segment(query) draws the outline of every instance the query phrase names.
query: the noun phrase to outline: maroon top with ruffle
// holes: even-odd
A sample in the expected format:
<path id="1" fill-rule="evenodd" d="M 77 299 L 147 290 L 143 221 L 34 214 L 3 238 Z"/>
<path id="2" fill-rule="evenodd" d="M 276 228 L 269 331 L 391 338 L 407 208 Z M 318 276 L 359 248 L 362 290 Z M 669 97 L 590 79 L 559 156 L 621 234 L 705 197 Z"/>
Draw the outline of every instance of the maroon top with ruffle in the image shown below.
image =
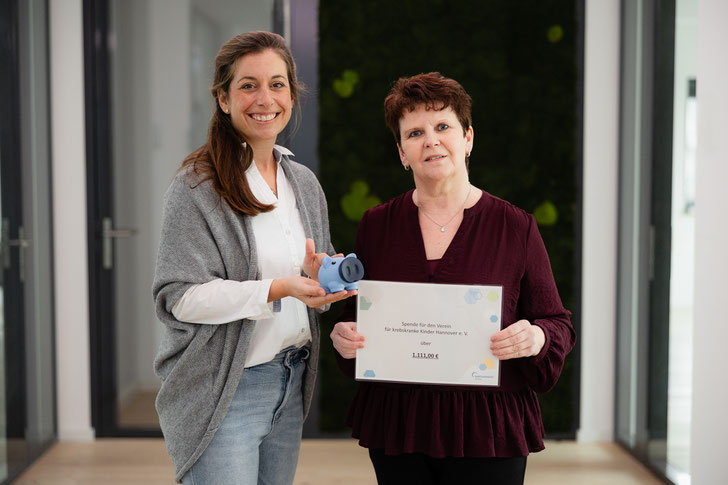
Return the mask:
<path id="1" fill-rule="evenodd" d="M 575 344 L 575 334 L 570 321 L 570 312 L 563 307 L 553 277 L 547 254 L 533 217 L 515 206 L 485 192 L 473 207 L 464 211 L 464 218 L 450 245 L 432 273 L 427 260 L 412 190 L 366 212 L 359 225 L 355 251 L 365 268 L 365 279 L 390 281 L 503 286 L 502 321 L 510 323 L 525 319 L 542 328 L 546 337 L 544 347 L 537 356 L 502 361 L 499 387 L 455 386 L 360 382 L 346 421 L 360 445 L 369 448 L 382 448 L 388 455 L 419 452 L 434 457 L 519 457 L 543 449 L 544 428 L 536 395 L 552 388 L 561 373 L 566 355 Z M 344 359 L 336 352 L 341 369 L 353 379 L 355 359 Z M 349 301 L 343 320 L 355 320 L 355 301 Z"/>

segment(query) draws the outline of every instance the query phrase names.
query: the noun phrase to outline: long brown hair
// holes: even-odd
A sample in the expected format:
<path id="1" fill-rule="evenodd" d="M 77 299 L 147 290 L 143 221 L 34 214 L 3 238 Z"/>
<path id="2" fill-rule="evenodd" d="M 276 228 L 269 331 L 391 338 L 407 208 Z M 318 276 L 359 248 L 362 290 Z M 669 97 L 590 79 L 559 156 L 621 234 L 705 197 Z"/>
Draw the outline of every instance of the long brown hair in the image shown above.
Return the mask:
<path id="1" fill-rule="evenodd" d="M 303 87 L 297 80 L 295 63 L 290 50 L 283 37 L 277 34 L 263 31 L 255 31 L 236 36 L 222 46 L 215 59 L 215 70 L 211 93 L 215 101 L 215 110 L 209 126 L 207 142 L 185 158 L 180 170 L 184 170 L 190 167 L 195 174 L 201 175 L 198 184 L 211 179 L 216 191 L 233 209 L 249 216 L 271 211 L 275 206 L 261 203 L 254 196 L 247 182 L 245 175 L 253 160 L 253 151 L 242 135 L 233 127 L 230 116 L 223 112 L 218 102 L 218 96 L 220 92 L 228 94 L 234 74 L 235 64 L 238 59 L 248 54 L 257 53 L 270 49 L 279 54 L 287 66 L 289 87 L 296 108 Z"/>

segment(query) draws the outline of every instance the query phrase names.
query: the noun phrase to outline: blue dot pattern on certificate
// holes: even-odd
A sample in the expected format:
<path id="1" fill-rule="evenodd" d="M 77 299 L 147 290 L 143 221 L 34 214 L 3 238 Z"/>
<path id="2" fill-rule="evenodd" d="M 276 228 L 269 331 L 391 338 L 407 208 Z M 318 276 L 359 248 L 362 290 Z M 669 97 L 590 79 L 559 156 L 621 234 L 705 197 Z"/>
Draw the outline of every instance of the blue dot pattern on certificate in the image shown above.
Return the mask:
<path id="1" fill-rule="evenodd" d="M 466 303 L 472 305 L 477 303 L 477 301 L 483 298 L 483 295 L 481 291 L 476 289 L 469 289 L 464 296 Z"/>
<path id="2" fill-rule="evenodd" d="M 498 316 L 496 315 L 491 315 L 490 320 L 491 322 L 496 323 L 498 320 Z"/>
<path id="3" fill-rule="evenodd" d="M 370 369 L 365 371 L 363 376 L 368 378 L 372 378 L 376 377 L 375 372 L 372 370 Z"/>

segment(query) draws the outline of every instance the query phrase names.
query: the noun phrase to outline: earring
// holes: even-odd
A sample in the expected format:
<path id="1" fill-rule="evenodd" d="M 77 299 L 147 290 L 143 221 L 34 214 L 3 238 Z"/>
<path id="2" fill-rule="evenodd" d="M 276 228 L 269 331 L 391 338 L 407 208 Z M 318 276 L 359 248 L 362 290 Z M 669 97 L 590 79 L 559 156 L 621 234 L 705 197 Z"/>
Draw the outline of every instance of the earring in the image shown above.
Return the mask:
<path id="1" fill-rule="evenodd" d="M 409 169 L 410 169 L 408 164 L 403 164 L 404 169 L 405 171 L 409 171 Z"/>

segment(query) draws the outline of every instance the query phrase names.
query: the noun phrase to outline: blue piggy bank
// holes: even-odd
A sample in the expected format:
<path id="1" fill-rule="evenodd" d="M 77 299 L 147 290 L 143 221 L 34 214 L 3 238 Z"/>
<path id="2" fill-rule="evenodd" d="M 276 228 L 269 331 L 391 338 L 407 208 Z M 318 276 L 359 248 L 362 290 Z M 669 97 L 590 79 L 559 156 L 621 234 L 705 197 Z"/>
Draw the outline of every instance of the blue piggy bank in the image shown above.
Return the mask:
<path id="1" fill-rule="evenodd" d="M 319 284 L 326 290 L 327 294 L 345 290 L 351 290 L 358 289 L 358 281 L 364 276 L 364 270 L 363 265 L 353 252 L 343 257 L 333 257 L 325 256 L 318 274 Z"/>

